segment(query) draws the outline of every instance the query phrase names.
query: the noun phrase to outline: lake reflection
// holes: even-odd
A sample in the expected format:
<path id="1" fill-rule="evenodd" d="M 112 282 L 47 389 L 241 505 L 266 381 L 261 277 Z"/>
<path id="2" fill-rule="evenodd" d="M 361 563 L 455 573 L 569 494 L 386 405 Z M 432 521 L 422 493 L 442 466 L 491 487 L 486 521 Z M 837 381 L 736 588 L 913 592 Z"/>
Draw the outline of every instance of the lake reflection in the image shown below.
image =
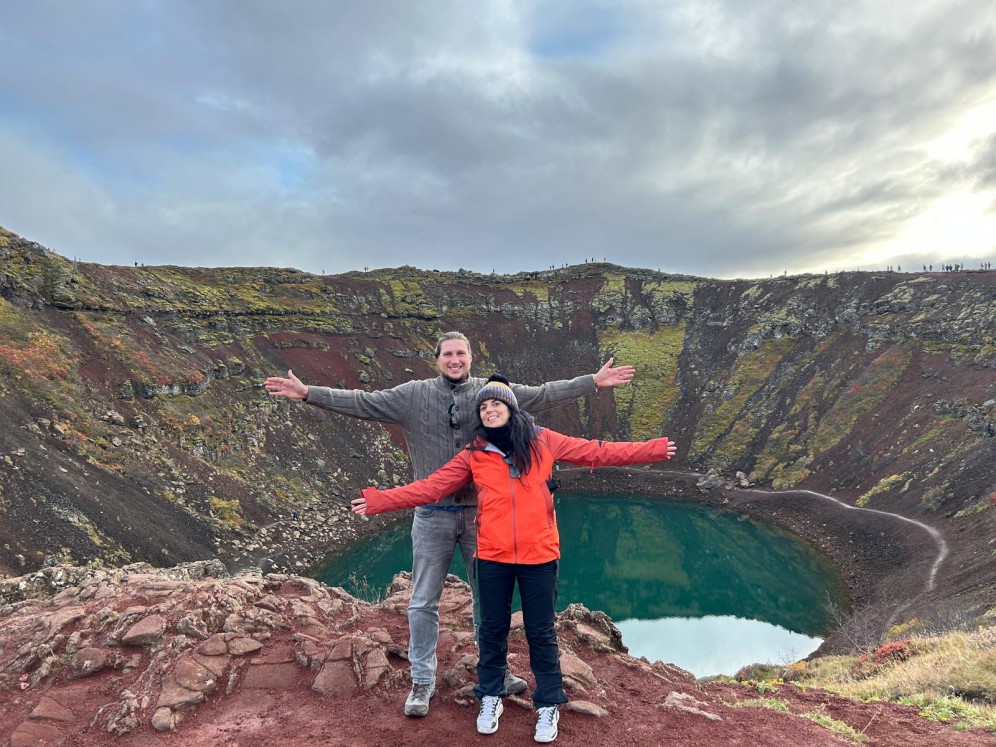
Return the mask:
<path id="1" fill-rule="evenodd" d="M 699 677 L 723 674 L 731 676 L 747 664 L 785 664 L 803 658 L 819 647 L 823 639 L 792 632 L 773 624 L 729 616 L 707 616 L 700 618 L 667 618 L 656 620 L 626 620 L 616 623 L 632 656 L 644 656 L 651 661 L 659 660 L 676 665 Z"/>
<path id="2" fill-rule="evenodd" d="M 747 663 L 782 663 L 804 657 L 819 646 L 828 623 L 827 597 L 846 608 L 845 586 L 828 561 L 793 535 L 729 511 L 697 503 L 631 497 L 559 494 L 556 503 L 561 545 L 558 610 L 575 601 L 607 613 L 623 632 L 623 639 L 632 655 L 673 663 L 699 676 L 731 674 Z M 395 572 L 411 569 L 410 525 L 406 522 L 338 556 L 316 576 L 321 582 L 351 590 L 350 574 L 363 579 L 373 592 L 385 590 Z M 458 553 L 450 570 L 466 578 Z"/>

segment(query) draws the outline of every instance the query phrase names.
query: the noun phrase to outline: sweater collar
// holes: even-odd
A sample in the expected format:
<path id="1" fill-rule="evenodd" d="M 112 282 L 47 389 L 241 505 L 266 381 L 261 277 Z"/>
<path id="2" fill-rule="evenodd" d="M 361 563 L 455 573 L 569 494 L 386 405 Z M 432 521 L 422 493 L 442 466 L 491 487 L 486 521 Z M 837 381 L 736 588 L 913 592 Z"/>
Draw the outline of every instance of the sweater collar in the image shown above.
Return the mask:
<path id="1" fill-rule="evenodd" d="M 441 374 L 436 377 L 437 386 L 446 391 L 456 392 L 465 390 L 470 384 L 472 377 L 468 376 L 468 378 L 459 383 L 455 383 Z"/>

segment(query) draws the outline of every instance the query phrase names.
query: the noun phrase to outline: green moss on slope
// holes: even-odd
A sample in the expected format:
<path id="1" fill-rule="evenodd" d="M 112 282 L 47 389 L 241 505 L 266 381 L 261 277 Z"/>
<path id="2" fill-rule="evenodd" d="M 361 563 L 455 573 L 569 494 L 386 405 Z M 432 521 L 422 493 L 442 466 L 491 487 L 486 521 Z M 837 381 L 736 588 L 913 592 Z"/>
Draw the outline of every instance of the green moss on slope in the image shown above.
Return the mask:
<path id="1" fill-rule="evenodd" d="M 742 421 L 747 403 L 762 388 L 778 365 L 795 348 L 796 340 L 788 337 L 764 341 L 760 347 L 741 356 L 736 362 L 723 390 L 722 401 L 710 412 L 706 412 L 701 418 L 692 443 L 691 457 L 701 457 L 716 447 L 720 439 L 733 433 L 738 444 L 745 445 L 751 436 L 750 425 Z"/>
<path id="2" fill-rule="evenodd" d="M 842 439 L 849 435 L 857 420 L 862 416 L 874 410 L 888 395 L 910 363 L 911 355 L 909 349 L 893 345 L 873 360 L 837 399 L 832 408 L 817 426 L 812 445 L 814 452 L 822 452 L 831 449 Z"/>
<path id="3" fill-rule="evenodd" d="M 621 420 L 629 423 L 628 439 L 639 440 L 662 436 L 663 427 L 680 396 L 677 380 L 678 362 L 683 346 L 685 327 L 683 322 L 676 325 L 660 328 L 655 332 L 627 332 L 616 329 L 602 330 L 598 337 L 603 360 L 612 355 L 618 365 L 633 361 L 638 366 L 636 378 L 630 386 L 613 390 Z"/>

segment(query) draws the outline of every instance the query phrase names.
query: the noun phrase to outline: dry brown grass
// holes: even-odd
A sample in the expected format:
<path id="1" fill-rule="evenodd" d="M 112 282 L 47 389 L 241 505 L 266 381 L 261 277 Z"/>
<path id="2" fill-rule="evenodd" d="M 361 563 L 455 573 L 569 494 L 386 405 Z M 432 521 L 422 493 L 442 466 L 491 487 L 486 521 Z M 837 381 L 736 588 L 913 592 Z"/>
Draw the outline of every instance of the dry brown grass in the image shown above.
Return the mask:
<path id="1" fill-rule="evenodd" d="M 815 686 L 849 697 L 864 700 L 884 699 L 918 706 L 925 717 L 968 727 L 981 727 L 996 731 L 996 626 L 989 626 L 973 632 L 955 632 L 938 636 L 911 638 L 903 649 L 906 658 L 863 656 L 830 656 L 789 666 L 782 675 L 802 685 Z"/>

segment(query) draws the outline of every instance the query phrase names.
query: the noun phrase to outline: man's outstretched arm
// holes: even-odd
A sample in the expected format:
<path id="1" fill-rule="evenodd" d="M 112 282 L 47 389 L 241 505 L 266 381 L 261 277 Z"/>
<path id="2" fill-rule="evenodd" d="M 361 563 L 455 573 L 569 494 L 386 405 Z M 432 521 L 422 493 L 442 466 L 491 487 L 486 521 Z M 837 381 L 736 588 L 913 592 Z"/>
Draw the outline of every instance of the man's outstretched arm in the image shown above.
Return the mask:
<path id="1" fill-rule="evenodd" d="M 512 388 L 516 395 L 520 408 L 533 412 L 539 412 L 597 392 L 599 388 L 612 387 L 628 384 L 636 374 L 632 365 L 613 367 L 614 359 L 610 357 L 596 374 L 587 374 L 568 380 L 548 382 L 540 386 L 527 386 L 519 384 L 512 384 Z"/>
<path id="2" fill-rule="evenodd" d="M 337 413 L 357 418 L 401 425 L 413 412 L 411 407 L 412 389 L 416 382 L 407 382 L 396 387 L 370 392 L 358 389 L 335 389 L 328 387 L 304 385 L 289 369 L 286 377 L 269 377 L 263 383 L 270 396 L 278 396 L 300 401 Z"/>

